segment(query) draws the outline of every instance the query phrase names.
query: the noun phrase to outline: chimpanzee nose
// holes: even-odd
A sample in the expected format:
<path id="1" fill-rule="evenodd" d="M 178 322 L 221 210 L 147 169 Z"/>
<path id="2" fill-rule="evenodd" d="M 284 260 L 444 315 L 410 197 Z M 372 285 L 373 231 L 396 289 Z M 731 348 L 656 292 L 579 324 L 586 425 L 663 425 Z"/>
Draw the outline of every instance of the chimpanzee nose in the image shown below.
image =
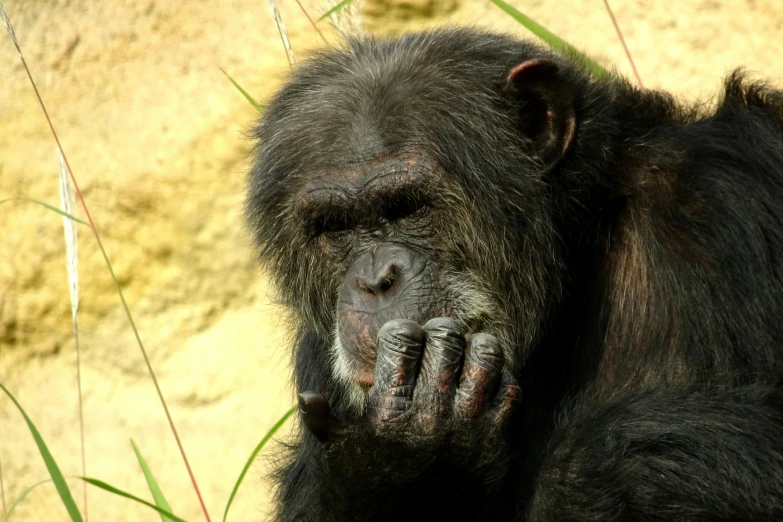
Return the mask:
<path id="1" fill-rule="evenodd" d="M 380 296 L 391 290 L 400 273 L 400 267 L 395 262 L 386 262 L 377 264 L 373 263 L 369 271 L 356 275 L 355 280 L 359 289 L 373 296 Z"/>
<path id="2" fill-rule="evenodd" d="M 433 317 L 437 317 L 443 305 L 441 287 L 436 278 L 437 265 L 422 252 L 397 243 L 383 242 L 362 252 L 355 258 L 346 271 L 337 304 L 339 339 L 345 349 L 374 361 L 379 329 L 391 319 L 409 319 L 423 324 Z"/>
<path id="3" fill-rule="evenodd" d="M 360 299 L 393 298 L 401 290 L 401 286 L 410 276 L 413 265 L 417 264 L 414 254 L 411 250 L 396 244 L 383 243 L 365 252 L 356 259 L 346 275 L 346 282 L 350 288 L 345 288 L 349 293 Z"/>

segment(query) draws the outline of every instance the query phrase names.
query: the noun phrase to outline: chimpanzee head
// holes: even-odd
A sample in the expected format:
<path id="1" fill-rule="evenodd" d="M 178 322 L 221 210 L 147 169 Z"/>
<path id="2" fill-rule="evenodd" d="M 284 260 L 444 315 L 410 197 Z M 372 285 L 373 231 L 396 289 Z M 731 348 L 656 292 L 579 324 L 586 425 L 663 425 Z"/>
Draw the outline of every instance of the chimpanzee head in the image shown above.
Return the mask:
<path id="1" fill-rule="evenodd" d="M 421 323 L 440 316 L 455 318 L 468 335 L 483 331 L 497 336 L 503 346 L 506 365 L 513 373 L 524 361 L 558 295 L 560 256 L 547 180 L 571 146 L 577 129 L 566 65 L 537 47 L 503 37 L 453 29 L 407 35 L 397 40 L 353 39 L 342 48 L 323 51 L 296 67 L 291 79 L 271 101 L 255 132 L 257 145 L 246 210 L 263 262 L 271 272 L 284 302 L 294 310 L 300 326 L 330 341 L 335 377 L 357 388 L 372 386 L 377 332 L 388 320 L 403 318 Z"/>

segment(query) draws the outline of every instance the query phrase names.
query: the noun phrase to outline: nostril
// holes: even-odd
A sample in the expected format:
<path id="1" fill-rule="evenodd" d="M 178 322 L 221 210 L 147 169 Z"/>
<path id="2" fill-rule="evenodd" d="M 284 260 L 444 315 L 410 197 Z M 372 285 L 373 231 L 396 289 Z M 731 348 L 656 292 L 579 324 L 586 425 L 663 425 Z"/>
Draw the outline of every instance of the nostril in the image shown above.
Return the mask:
<path id="1" fill-rule="evenodd" d="M 378 285 L 378 289 L 382 292 L 386 292 L 390 290 L 394 284 L 397 278 L 399 273 L 399 269 L 397 265 L 393 264 L 388 264 L 390 265 L 386 265 L 379 276 L 380 281 Z"/>
<path id="2" fill-rule="evenodd" d="M 360 290 L 372 296 L 378 296 L 390 291 L 393 287 L 399 272 L 399 268 L 393 264 L 383 265 L 380 271 L 371 277 L 367 277 L 363 275 L 356 276 L 355 279 L 357 286 Z"/>
<path id="3" fill-rule="evenodd" d="M 387 278 L 383 280 L 379 286 L 379 290 L 382 292 L 386 292 L 393 286 L 394 280 L 392 277 L 387 277 Z"/>

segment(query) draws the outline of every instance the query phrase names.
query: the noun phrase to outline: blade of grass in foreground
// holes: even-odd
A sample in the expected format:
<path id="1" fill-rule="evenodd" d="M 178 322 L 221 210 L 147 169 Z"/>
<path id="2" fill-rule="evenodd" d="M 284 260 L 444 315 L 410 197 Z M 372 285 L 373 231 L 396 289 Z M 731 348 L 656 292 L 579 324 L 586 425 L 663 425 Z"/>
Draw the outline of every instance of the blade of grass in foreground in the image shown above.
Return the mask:
<path id="1" fill-rule="evenodd" d="M 186 521 L 159 507 L 151 503 L 99 480 L 93 478 L 83 477 L 79 478 L 92 485 L 117 495 L 130 499 L 147 506 L 164 515 L 174 522 L 186 522 Z"/>
<path id="2" fill-rule="evenodd" d="M 82 475 L 86 475 L 86 452 L 85 445 L 83 395 L 81 372 L 80 343 L 78 316 L 79 306 L 78 237 L 75 221 L 63 216 L 64 237 L 66 246 L 66 264 L 72 313 L 72 321 L 74 338 L 79 422 L 81 463 L 82 467 L 81 471 Z M 75 197 L 68 175 L 62 154 L 58 149 L 60 168 L 59 174 L 60 186 L 61 210 L 66 214 L 72 215 Z M 85 522 L 89 520 L 87 485 L 82 483 L 83 493 L 83 510 Z"/>
<path id="3" fill-rule="evenodd" d="M 231 493 L 224 512 L 223 521 L 226 522 L 229 510 L 237 492 L 247 472 L 258 454 L 265 445 L 272 437 L 283 425 L 296 410 L 298 406 L 295 406 L 287 411 L 267 433 L 253 451 L 247 461 Z"/>
<path id="4" fill-rule="evenodd" d="M 75 190 L 86 216 L 98 247 L 113 281 L 130 326 L 133 332 L 166 417 L 194 489 L 207 522 L 212 522 L 210 517 L 185 451 L 167 404 L 164 397 L 143 342 L 130 310 L 119 282 L 85 200 L 80 189 L 74 173 L 70 166 L 53 123 L 25 59 L 2 0 L 0 0 L 0 16 L 14 46 L 36 96 L 52 135 L 63 158 L 67 171 L 70 175 Z"/>
<path id="5" fill-rule="evenodd" d="M 269 6 L 273 16 L 273 20 L 277 28 L 287 55 L 290 67 L 292 68 L 297 61 L 285 28 L 276 0 L 266 0 Z"/>
<path id="6" fill-rule="evenodd" d="M 353 0 L 343 0 L 330 9 L 323 15 L 318 19 L 319 22 L 327 18 L 338 11 L 346 7 L 351 4 Z"/>
<path id="7" fill-rule="evenodd" d="M 520 12 L 515 8 L 502 0 L 491 0 L 494 4 L 513 18 L 536 36 L 555 50 L 572 58 L 583 65 L 591 74 L 600 79 L 607 79 L 611 77 L 610 73 L 592 59 L 533 20 Z"/>
<path id="8" fill-rule="evenodd" d="M 23 416 L 35 440 L 36 444 L 63 503 L 67 510 L 73 522 L 84 522 L 80 512 L 62 473 L 39 432 L 29 417 L 16 399 L 4 385 L 0 383 L 0 387 L 17 407 Z"/>
<path id="9" fill-rule="evenodd" d="M 173 512 L 153 475 L 150 468 L 141 454 L 135 442 L 131 439 L 132 446 L 148 484 L 151 493 L 158 507 L 168 512 Z M 162 522 L 173 522 L 173 520 L 167 516 L 161 513 Z"/>
<path id="10" fill-rule="evenodd" d="M 12 201 L 27 201 L 35 203 L 43 206 L 48 209 L 83 225 L 90 226 L 89 223 L 78 218 L 71 214 L 65 212 L 60 209 L 41 201 L 23 196 L 19 196 L 0 200 L 0 205 Z"/>
<path id="11" fill-rule="evenodd" d="M 262 106 L 248 93 L 221 67 L 219 68 L 228 79 L 243 96 L 255 107 L 258 112 L 262 114 L 264 110 L 263 106 Z"/>

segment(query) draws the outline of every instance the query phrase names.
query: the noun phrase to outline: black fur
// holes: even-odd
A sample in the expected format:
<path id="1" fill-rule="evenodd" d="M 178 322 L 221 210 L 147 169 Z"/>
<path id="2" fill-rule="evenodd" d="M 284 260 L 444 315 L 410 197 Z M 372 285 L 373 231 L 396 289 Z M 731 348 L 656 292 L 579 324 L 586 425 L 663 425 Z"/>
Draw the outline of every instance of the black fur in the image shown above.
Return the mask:
<path id="1" fill-rule="evenodd" d="M 496 306 L 487 326 L 506 333 L 508 369 L 522 386 L 523 402 L 508 438 L 510 450 L 483 461 L 460 462 L 444 455 L 429 456 L 371 436 L 351 440 L 330 454 L 306 431 L 280 474 L 277 520 L 532 520 L 585 521 L 640 520 L 783 520 L 783 401 L 780 380 L 783 369 L 783 92 L 732 73 L 717 103 L 685 108 L 664 92 L 642 91 L 619 79 L 595 80 L 568 60 L 532 44 L 474 30 L 448 29 L 407 35 L 397 40 L 357 39 L 340 48 L 321 52 L 297 67 L 289 83 L 274 97 L 255 133 L 258 142 L 246 210 L 262 255 L 300 326 L 295 359 L 296 390 L 323 392 L 337 418 L 361 421 L 349 406 L 348 389 L 334 377 L 329 353 L 343 266 L 320 258 L 294 209 L 294 197 L 306 179 L 361 167 L 375 158 L 413 151 L 432 161 L 438 174 L 428 201 L 438 212 L 422 243 L 442 265 L 472 281 Z M 546 93 L 552 106 L 573 106 L 577 135 L 564 156 L 549 162 L 537 158 L 526 115 L 531 101 L 520 102 L 506 81 L 511 68 L 535 57 L 556 62 L 559 84 Z"/>

